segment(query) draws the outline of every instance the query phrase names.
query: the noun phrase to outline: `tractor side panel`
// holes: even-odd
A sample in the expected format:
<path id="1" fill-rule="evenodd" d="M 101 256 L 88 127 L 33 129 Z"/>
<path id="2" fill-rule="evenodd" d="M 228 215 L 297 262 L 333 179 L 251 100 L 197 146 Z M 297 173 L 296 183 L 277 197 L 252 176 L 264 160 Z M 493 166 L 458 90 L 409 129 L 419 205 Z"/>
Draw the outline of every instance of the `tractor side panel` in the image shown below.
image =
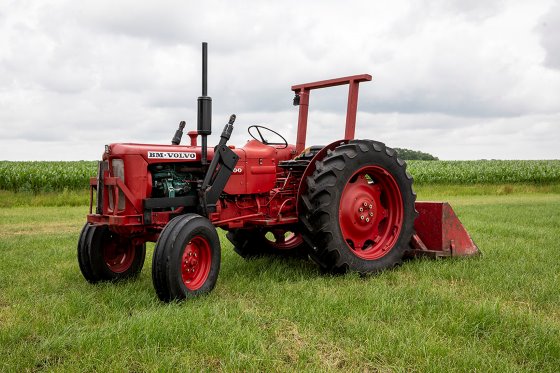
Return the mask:
<path id="1" fill-rule="evenodd" d="M 256 194 L 267 193 L 276 186 L 278 168 L 277 170 L 278 161 L 288 159 L 291 155 L 293 146 L 285 149 L 277 149 L 273 146 L 265 145 L 255 140 L 251 140 L 242 149 L 235 149 L 235 151 L 240 157 L 232 175 L 225 188 L 224 192 L 231 195 L 248 194 Z"/>
<path id="2" fill-rule="evenodd" d="M 247 179 L 247 193 L 250 194 L 267 193 L 276 185 L 276 166 L 273 160 L 264 158 L 248 158 L 247 163 L 248 172 Z"/>
<path id="3" fill-rule="evenodd" d="M 224 193 L 232 195 L 238 195 L 247 194 L 247 184 L 246 180 L 247 174 L 247 164 L 246 153 L 244 149 L 237 148 L 232 150 L 239 156 L 239 158 L 236 165 L 224 189 Z"/>
<path id="4" fill-rule="evenodd" d="M 150 195 L 151 191 L 151 177 L 148 172 L 146 160 L 141 155 L 125 154 L 110 156 L 108 160 L 111 175 L 117 175 L 114 166 L 114 160 L 122 160 L 124 167 L 124 183 L 130 193 L 138 202 Z M 139 213 L 133 204 L 115 187 L 111 187 L 109 192 L 111 197 L 119 192 L 119 203 L 117 208 L 120 215 L 133 215 Z M 115 206 L 111 203 L 113 209 Z M 122 207 L 124 204 L 124 210 Z"/>
<path id="5" fill-rule="evenodd" d="M 151 179 L 151 175 L 148 174 L 147 163 L 144 158 L 138 155 L 128 155 L 124 157 L 125 171 L 125 176 L 126 184 L 132 193 L 140 199 L 146 198 L 150 196 L 152 187 Z"/>

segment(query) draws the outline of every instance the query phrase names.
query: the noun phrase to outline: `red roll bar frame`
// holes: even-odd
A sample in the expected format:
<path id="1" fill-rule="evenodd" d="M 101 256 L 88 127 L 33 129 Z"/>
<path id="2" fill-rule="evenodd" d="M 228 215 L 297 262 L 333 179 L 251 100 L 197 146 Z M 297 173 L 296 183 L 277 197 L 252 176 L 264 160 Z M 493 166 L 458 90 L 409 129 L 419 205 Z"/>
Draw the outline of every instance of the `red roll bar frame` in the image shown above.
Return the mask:
<path id="1" fill-rule="evenodd" d="M 348 100 L 347 107 L 346 123 L 344 139 L 349 140 L 354 138 L 359 87 L 359 82 L 372 81 L 372 76 L 368 74 L 363 74 L 302 84 L 292 86 L 291 90 L 295 92 L 299 97 L 299 106 L 298 127 L 296 145 L 296 153 L 302 152 L 305 148 L 307 125 L 310 90 L 349 84 Z"/>

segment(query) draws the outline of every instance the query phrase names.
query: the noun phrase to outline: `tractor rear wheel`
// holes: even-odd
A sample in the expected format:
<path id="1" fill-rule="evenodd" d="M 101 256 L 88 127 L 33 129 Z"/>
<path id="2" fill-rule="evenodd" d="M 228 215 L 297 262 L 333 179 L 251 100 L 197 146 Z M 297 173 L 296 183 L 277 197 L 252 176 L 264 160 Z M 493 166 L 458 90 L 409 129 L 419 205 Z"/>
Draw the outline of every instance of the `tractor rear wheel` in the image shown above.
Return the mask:
<path id="1" fill-rule="evenodd" d="M 220 242 L 215 228 L 208 219 L 197 214 L 190 213 L 176 217 L 169 222 L 161 233 L 155 247 L 152 264 L 152 278 L 154 287 L 160 300 L 167 302 L 188 298 L 203 294 L 209 293 L 215 286 L 220 268 L 221 254 Z"/>
<path id="2" fill-rule="evenodd" d="M 416 196 L 412 189 L 412 178 L 406 171 L 406 163 L 398 158 L 396 152 L 382 143 L 368 140 L 353 140 L 330 151 L 322 161 L 318 161 L 314 172 L 307 180 L 307 190 L 302 197 L 300 217 L 306 239 L 315 246 L 310 250 L 310 257 L 325 270 L 335 273 L 343 273 L 349 270 L 364 273 L 374 273 L 399 265 L 413 235 L 413 225 L 416 214 L 414 206 Z"/>
<path id="3" fill-rule="evenodd" d="M 83 228 L 80 237 L 78 245 L 78 260 L 82 274 L 87 281 L 91 283 L 96 283 L 102 281 L 119 281 L 137 276 L 140 272 L 144 264 L 146 249 L 144 244 L 135 244 L 129 239 L 111 231 L 108 226 L 98 226 L 87 223 Z"/>
<path id="4" fill-rule="evenodd" d="M 245 259 L 250 259 L 265 256 L 294 257 L 307 257 L 307 249 L 300 233 L 299 233 L 280 228 L 276 229 L 238 229 L 230 231 L 225 235 L 233 245 L 235 252 Z"/>

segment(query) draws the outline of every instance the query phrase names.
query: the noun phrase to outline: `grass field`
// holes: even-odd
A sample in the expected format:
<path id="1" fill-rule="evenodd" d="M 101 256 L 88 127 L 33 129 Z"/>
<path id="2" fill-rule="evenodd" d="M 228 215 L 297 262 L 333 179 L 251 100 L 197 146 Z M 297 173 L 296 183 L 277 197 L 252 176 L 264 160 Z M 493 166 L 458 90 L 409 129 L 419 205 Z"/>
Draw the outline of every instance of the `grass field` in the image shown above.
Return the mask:
<path id="1" fill-rule="evenodd" d="M 151 284 L 151 245 L 143 272 L 138 280 L 119 284 L 88 285 L 80 274 L 76 258 L 76 242 L 87 209 L 85 205 L 52 207 L 0 207 L 0 371 L 144 371 L 148 370 L 271 371 L 452 371 L 557 372 L 560 365 L 560 222 L 560 195 L 556 189 L 491 187 L 491 196 L 461 187 L 441 187 L 420 189 L 420 199 L 448 199 L 485 255 L 477 259 L 411 261 L 396 270 L 365 279 L 353 274 L 339 277 L 321 275 L 311 262 L 260 259 L 248 262 L 237 256 L 222 234 L 222 270 L 215 290 L 208 296 L 178 304 L 165 305 L 158 301 Z"/>

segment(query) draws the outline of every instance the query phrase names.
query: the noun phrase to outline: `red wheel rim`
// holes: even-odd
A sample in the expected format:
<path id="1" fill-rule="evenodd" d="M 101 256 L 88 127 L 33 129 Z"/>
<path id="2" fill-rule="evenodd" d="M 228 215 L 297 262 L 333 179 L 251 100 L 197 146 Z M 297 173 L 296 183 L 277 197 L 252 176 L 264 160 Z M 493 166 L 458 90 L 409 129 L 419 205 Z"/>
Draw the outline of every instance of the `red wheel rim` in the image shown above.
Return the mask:
<path id="1" fill-rule="evenodd" d="M 186 245 L 182 255 L 181 268 L 181 274 L 183 282 L 189 290 L 197 290 L 204 284 L 208 277 L 211 266 L 211 253 L 210 246 L 207 240 L 200 236 L 196 236 Z"/>
<path id="2" fill-rule="evenodd" d="M 265 234 L 265 238 L 273 248 L 280 250 L 291 250 L 296 248 L 302 244 L 303 240 L 301 234 L 297 234 L 293 232 L 280 229 L 274 229 Z"/>
<path id="3" fill-rule="evenodd" d="M 368 260 L 378 259 L 390 252 L 397 242 L 402 226 L 404 211 L 401 193 L 397 183 L 391 174 L 381 167 L 377 166 L 366 166 L 354 173 L 345 187 L 340 198 L 339 215 L 339 222 L 342 235 L 348 246 L 356 256 Z"/>
<path id="4" fill-rule="evenodd" d="M 127 240 L 120 240 L 112 236 L 106 242 L 103 248 L 103 259 L 108 269 L 115 273 L 122 273 L 129 269 L 133 262 L 136 254 L 135 246 Z"/>

